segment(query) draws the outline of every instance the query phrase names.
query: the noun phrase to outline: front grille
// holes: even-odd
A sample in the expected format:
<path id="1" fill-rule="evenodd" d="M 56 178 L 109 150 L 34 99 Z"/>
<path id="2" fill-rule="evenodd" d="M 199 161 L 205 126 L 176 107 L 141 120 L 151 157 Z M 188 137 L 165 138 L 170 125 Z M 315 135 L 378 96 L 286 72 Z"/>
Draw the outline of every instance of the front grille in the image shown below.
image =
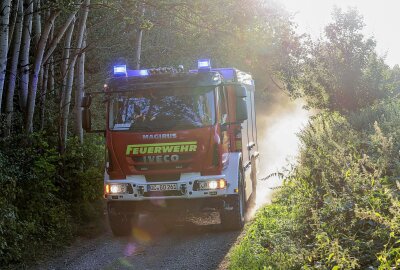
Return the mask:
<path id="1" fill-rule="evenodd" d="M 180 178 L 180 174 L 156 174 L 154 175 L 145 175 L 146 181 L 149 182 L 153 182 L 170 181 L 178 181 Z"/>
<path id="2" fill-rule="evenodd" d="M 163 158 L 156 160 L 155 156 L 148 155 L 136 156 L 130 158 L 130 163 L 137 171 L 141 171 L 146 172 L 146 171 L 169 170 L 182 170 L 189 169 L 194 160 L 194 153 L 187 153 L 183 154 L 176 154 L 180 158 L 176 161 L 168 160 L 164 161 Z M 173 157 L 171 154 L 169 158 Z M 151 158 L 151 162 L 150 159 L 148 159 Z"/>

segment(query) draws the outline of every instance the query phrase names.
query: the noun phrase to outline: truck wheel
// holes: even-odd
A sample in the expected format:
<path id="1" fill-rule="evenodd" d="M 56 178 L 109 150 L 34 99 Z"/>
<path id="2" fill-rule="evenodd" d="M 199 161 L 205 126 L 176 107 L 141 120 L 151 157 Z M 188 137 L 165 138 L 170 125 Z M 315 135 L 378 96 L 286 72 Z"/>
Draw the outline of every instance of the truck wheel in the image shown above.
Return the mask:
<path id="1" fill-rule="evenodd" d="M 114 236 L 126 236 L 130 235 L 132 227 L 131 218 L 129 215 L 125 215 L 116 213 L 113 213 L 113 210 L 109 210 L 108 213 L 108 218 L 110 227 Z"/>
<path id="2" fill-rule="evenodd" d="M 231 196 L 229 202 L 229 206 L 233 208 L 232 210 L 225 210 L 225 209 L 220 212 L 221 224 L 226 230 L 239 230 L 243 228 L 245 221 L 245 211 L 246 207 L 245 198 L 245 192 L 243 184 L 243 173 L 241 169 L 239 175 L 239 194 Z"/>

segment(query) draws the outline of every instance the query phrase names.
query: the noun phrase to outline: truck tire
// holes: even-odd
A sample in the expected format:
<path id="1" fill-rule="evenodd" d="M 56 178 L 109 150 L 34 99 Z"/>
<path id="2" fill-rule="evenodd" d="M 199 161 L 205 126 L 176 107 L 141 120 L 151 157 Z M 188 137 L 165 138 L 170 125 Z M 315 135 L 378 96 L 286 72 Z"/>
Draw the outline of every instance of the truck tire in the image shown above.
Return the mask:
<path id="1" fill-rule="evenodd" d="M 243 182 L 244 181 L 243 176 L 243 172 L 240 166 L 239 179 L 239 193 L 234 195 L 230 196 L 228 202 L 229 206 L 233 208 L 232 210 L 225 210 L 225 209 L 220 212 L 221 225 L 227 230 L 239 230 L 243 228 L 245 221 L 245 213 L 246 207 L 245 192 Z"/>
<path id="2" fill-rule="evenodd" d="M 127 215 L 115 213 L 113 213 L 114 211 L 109 209 L 108 212 L 108 218 L 110 227 L 114 236 L 126 236 L 130 235 L 132 228 L 132 226 L 131 217 Z"/>

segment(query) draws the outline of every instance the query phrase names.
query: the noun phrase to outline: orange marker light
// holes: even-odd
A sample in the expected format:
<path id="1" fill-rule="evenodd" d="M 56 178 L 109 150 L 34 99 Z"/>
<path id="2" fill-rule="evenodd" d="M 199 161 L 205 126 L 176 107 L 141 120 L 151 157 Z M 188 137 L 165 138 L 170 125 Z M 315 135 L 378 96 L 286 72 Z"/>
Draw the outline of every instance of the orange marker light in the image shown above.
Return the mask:
<path id="1" fill-rule="evenodd" d="M 222 189 L 226 188 L 226 181 L 224 179 L 220 179 L 219 182 L 219 188 Z"/>
<path id="2" fill-rule="evenodd" d="M 105 186 L 105 194 L 109 194 L 110 192 L 110 185 L 108 184 L 106 185 Z"/>

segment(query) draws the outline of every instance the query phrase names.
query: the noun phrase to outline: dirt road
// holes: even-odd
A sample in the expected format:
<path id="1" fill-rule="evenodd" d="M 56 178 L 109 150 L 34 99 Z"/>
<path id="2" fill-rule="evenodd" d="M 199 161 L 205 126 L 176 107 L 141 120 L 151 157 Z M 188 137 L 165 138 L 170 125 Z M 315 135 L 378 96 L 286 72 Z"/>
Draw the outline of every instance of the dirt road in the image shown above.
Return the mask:
<path id="1" fill-rule="evenodd" d="M 95 239 L 78 241 L 73 245 L 60 257 L 49 262 L 39 265 L 36 269 L 218 269 L 221 262 L 231 246 L 236 240 L 240 232 L 227 232 L 221 231 L 220 226 L 212 223 L 219 220 L 217 216 L 207 220 L 207 225 L 203 224 L 188 222 L 178 225 L 173 225 L 169 222 L 171 227 L 166 227 L 161 220 L 155 217 L 145 216 L 138 227 L 134 229 L 131 237 L 114 238 L 110 233 Z"/>
<path id="2" fill-rule="evenodd" d="M 131 237 L 115 238 L 109 232 L 102 236 L 91 240 L 79 239 L 60 256 L 50 261 L 39 264 L 36 269 L 189 269 L 223 269 L 225 265 L 223 261 L 230 248 L 235 243 L 241 232 L 223 232 L 218 224 L 220 218 L 215 214 L 208 218 L 204 217 L 185 221 L 177 225 L 173 222 L 166 222 L 162 219 L 150 216 L 142 216 L 138 226 L 134 229 Z M 308 113 L 303 110 L 298 102 L 291 102 L 287 97 L 278 94 L 272 97 L 270 101 L 258 113 L 258 138 L 261 160 L 260 177 L 267 175 L 279 169 L 287 163 L 287 159 L 296 155 L 298 142 L 296 134 L 308 119 Z M 272 193 L 272 188 L 281 184 L 279 178 L 259 183 L 257 205 L 261 206 L 269 201 Z"/>

